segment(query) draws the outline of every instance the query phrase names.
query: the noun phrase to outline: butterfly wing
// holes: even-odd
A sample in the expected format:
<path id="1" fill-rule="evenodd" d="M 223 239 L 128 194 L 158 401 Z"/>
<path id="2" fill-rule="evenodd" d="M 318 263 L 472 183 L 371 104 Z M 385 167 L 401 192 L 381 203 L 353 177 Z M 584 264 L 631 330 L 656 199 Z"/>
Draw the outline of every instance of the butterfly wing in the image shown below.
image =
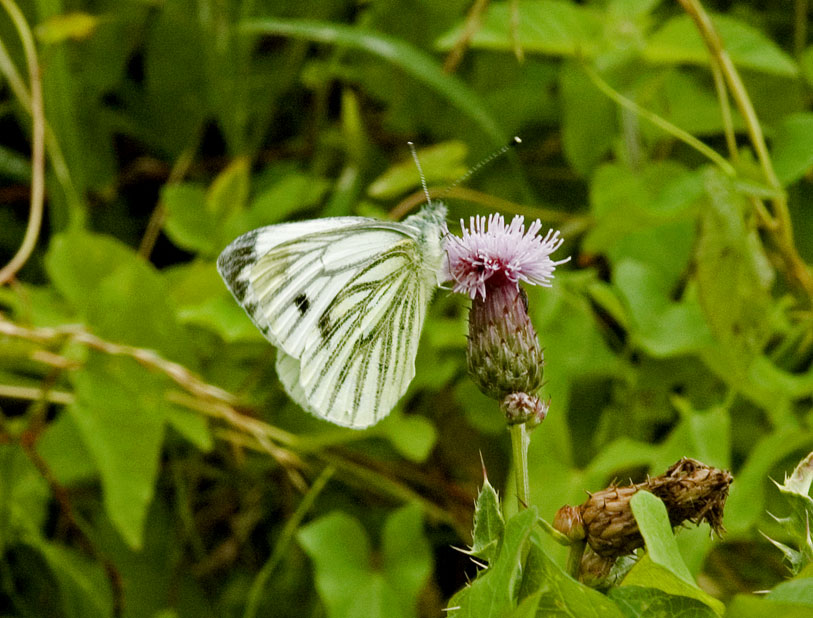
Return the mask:
<path id="1" fill-rule="evenodd" d="M 440 252 L 427 250 L 427 234 L 439 247 L 440 226 L 422 230 L 411 225 L 381 222 L 362 218 L 333 218 L 267 227 L 250 233 L 232 243 L 221 256 L 217 266 L 232 291 L 267 338 L 280 348 L 276 367 L 287 393 L 305 409 L 337 424 L 359 428 L 369 426 L 384 417 L 400 399 L 414 375 L 414 362 L 426 310 L 435 284 Z"/>

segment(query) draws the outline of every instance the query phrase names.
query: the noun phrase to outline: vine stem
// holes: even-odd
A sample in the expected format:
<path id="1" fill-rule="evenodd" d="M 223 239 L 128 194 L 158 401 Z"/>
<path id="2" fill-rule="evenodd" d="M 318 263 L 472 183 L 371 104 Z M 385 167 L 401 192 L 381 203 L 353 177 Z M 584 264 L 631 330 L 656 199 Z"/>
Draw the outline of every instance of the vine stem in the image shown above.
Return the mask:
<path id="1" fill-rule="evenodd" d="M 527 454 L 530 437 L 525 424 L 511 424 L 509 431 L 511 436 L 513 459 L 513 463 L 516 485 L 517 497 L 520 509 L 526 508 L 530 503 L 530 491 L 528 469 L 528 461 Z"/>

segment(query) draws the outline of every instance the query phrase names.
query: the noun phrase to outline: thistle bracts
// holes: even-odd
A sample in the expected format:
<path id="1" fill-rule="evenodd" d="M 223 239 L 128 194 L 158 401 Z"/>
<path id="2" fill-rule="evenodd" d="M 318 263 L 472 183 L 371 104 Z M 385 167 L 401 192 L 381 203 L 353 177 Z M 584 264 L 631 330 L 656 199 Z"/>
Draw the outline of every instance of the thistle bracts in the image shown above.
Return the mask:
<path id="1" fill-rule="evenodd" d="M 493 399 L 502 400 L 512 393 L 534 394 L 542 384 L 544 356 L 527 312 L 527 302 L 524 292 L 515 285 L 503 285 L 491 289 L 486 299 L 476 298 L 472 301 L 469 319 L 469 332 L 467 352 L 467 363 L 469 375 L 482 392 Z M 511 407 L 516 409 L 521 402 L 517 401 Z"/>

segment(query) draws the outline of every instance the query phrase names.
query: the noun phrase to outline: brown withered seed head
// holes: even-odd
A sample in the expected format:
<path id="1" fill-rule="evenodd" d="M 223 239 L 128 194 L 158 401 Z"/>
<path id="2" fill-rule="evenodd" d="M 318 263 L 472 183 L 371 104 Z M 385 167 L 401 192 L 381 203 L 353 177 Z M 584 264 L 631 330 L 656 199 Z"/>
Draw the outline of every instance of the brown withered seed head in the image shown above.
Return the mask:
<path id="1" fill-rule="evenodd" d="M 673 528 L 688 521 L 697 524 L 705 520 L 718 535 L 725 531 L 722 524 L 724 507 L 732 477 L 730 472 L 711 467 L 690 458 L 683 458 L 668 469 L 665 474 L 638 484 L 620 487 L 614 485 L 592 494 L 586 502 L 576 508 L 580 513 L 587 543 L 597 555 L 613 562 L 619 557 L 633 552 L 644 544 L 629 504 L 631 497 L 640 490 L 651 492 L 664 502 Z"/>

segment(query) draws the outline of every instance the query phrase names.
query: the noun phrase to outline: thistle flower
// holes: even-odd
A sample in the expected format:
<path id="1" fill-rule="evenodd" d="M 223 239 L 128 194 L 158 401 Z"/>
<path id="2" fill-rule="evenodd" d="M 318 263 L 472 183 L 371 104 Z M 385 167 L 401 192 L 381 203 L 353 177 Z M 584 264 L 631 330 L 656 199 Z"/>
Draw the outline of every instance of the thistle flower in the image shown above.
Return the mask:
<path id="1" fill-rule="evenodd" d="M 530 422 L 537 425 L 544 418 L 548 407 L 534 395 L 542 385 L 544 356 L 528 314 L 528 300 L 519 282 L 550 287 L 555 266 L 570 260 L 552 261 L 550 256 L 563 242 L 558 233 L 550 229 L 544 237 L 538 235 L 542 225 L 538 219 L 526 230 L 523 217 L 516 215 L 508 226 L 501 215 L 494 214 L 487 217 L 472 217 L 468 230 L 461 220 L 462 238 L 446 233 L 444 241 L 446 259 L 444 263 L 445 279 L 452 281 L 454 291 L 468 295 L 472 300 L 469 322 L 469 336 L 467 356 L 469 374 L 483 393 L 499 401 L 510 424 Z"/>

